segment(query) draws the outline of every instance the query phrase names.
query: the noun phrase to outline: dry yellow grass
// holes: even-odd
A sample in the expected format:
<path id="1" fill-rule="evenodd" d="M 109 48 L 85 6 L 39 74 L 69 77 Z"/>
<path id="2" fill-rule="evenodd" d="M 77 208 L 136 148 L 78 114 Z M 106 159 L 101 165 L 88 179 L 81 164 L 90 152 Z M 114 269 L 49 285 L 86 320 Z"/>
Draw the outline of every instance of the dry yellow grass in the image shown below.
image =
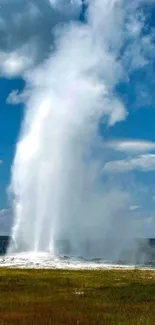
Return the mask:
<path id="1" fill-rule="evenodd" d="M 34 270 L 0 269 L 0 325 L 8 324 L 15 325 L 22 324 L 31 325 L 59 325 L 63 324 L 68 325 L 84 324 L 95 325 L 130 325 L 139 325 L 155 325 L 155 271 L 144 271 L 134 270 L 130 271 L 124 270 L 73 271 L 65 270 Z"/>

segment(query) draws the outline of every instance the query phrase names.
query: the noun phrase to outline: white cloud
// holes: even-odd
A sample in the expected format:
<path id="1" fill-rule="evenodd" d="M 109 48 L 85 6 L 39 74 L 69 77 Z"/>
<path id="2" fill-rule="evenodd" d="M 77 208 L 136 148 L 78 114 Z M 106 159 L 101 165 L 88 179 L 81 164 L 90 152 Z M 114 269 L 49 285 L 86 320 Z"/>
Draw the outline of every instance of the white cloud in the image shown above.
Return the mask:
<path id="1" fill-rule="evenodd" d="M 78 13 L 81 7 L 82 0 L 49 0 L 49 2 L 52 6 L 53 7 L 60 10 L 60 11 L 64 12 L 64 10 L 67 12 L 72 11 L 76 11 L 77 9 Z"/>
<path id="2" fill-rule="evenodd" d="M 134 210 L 140 209 L 140 206 L 134 205 L 132 205 L 128 208 L 132 211 L 136 211 Z"/>
<path id="3" fill-rule="evenodd" d="M 142 140 L 138 140 L 132 139 L 130 140 L 118 140 L 110 141 L 106 143 L 105 142 L 105 147 L 106 146 L 114 150 L 126 153 L 135 154 L 139 153 L 140 152 L 146 152 L 150 151 L 155 150 L 155 142 L 148 141 Z"/>
<path id="4" fill-rule="evenodd" d="M 7 53 L 0 52 L 0 74 L 8 77 L 12 77 L 19 76 L 21 75 L 33 65 L 33 61 L 34 62 L 32 53 L 31 52 L 31 56 L 24 50 L 22 54 L 22 51 L 18 51 Z"/>
<path id="5" fill-rule="evenodd" d="M 143 172 L 154 171 L 155 169 L 155 154 L 143 154 L 145 155 L 141 155 L 134 157 L 130 157 L 123 160 L 117 160 L 111 161 L 106 163 L 103 169 L 104 172 L 124 172 L 133 171 L 135 170 Z"/>

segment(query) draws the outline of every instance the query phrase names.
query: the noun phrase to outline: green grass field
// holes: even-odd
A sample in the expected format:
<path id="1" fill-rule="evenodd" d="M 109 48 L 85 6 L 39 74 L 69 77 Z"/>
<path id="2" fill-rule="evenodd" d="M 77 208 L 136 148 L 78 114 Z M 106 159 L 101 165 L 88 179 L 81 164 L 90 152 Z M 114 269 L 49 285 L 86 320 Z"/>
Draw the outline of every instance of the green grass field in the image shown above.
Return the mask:
<path id="1" fill-rule="evenodd" d="M 123 270 L 72 271 L 68 270 L 34 270 L 0 269 L 0 325 L 7 324 L 12 324 L 16 325 L 21 324 L 51 325 L 49 324 L 59 325 L 63 324 L 70 325 L 83 324 L 96 325 L 100 324 L 107 325 L 117 324 L 132 325 L 138 324 L 155 325 L 155 271 Z"/>

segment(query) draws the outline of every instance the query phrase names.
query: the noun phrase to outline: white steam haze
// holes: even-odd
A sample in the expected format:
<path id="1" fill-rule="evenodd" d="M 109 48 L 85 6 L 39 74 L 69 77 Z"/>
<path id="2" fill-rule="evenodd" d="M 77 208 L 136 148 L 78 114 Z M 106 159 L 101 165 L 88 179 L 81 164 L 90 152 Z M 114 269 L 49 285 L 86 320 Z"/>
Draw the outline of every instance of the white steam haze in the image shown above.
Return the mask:
<path id="1" fill-rule="evenodd" d="M 54 254 L 66 253 L 65 248 L 60 248 L 58 242 L 64 241 L 69 242 L 69 254 L 90 257 L 100 256 L 109 259 L 118 259 L 124 250 L 129 249 L 135 238 L 144 236 L 143 223 L 132 217 L 130 208 L 134 203 L 135 188 L 124 188 L 121 177 L 117 182 L 113 179 L 109 179 L 103 175 L 103 165 L 107 158 L 97 154 L 99 141 L 98 129 L 101 118 L 106 127 L 110 127 L 126 118 L 128 114 L 124 105 L 117 96 L 115 89 L 120 81 L 126 79 L 133 70 L 145 66 L 154 51 L 152 35 L 143 35 L 142 31 L 146 20 L 137 13 L 137 8 L 131 0 L 130 6 L 126 1 L 112 0 L 86 0 L 87 9 L 85 23 L 78 20 L 82 6 L 81 1 L 49 0 L 48 4 L 52 9 L 44 11 L 44 24 L 42 28 L 42 33 L 38 33 L 38 38 L 34 37 L 35 33 L 35 18 L 38 14 L 40 5 L 34 1 L 29 20 L 33 22 L 33 34 L 31 38 L 27 31 L 24 45 L 19 41 L 18 50 L 13 49 L 7 57 L 7 62 L 2 59 L 1 64 L 3 75 L 22 75 L 26 83 L 24 93 L 20 95 L 25 104 L 25 117 L 23 122 L 12 168 L 12 180 L 10 188 L 13 199 L 14 223 L 12 234 L 15 244 L 10 250 L 49 251 Z M 46 42 L 45 38 L 46 16 L 47 14 L 47 31 L 50 27 L 44 54 L 42 48 Z M 19 20 L 23 17 L 21 13 Z M 50 24 L 50 14 L 52 23 Z"/>

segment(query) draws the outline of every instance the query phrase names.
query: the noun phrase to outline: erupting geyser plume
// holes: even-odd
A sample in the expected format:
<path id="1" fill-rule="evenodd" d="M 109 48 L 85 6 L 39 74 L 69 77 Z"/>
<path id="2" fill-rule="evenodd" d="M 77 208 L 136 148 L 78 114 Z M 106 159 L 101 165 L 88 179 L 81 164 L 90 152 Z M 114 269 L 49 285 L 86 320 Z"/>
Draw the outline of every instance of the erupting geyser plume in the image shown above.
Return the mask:
<path id="1" fill-rule="evenodd" d="M 126 117 L 126 111 L 115 90 L 117 85 L 122 79 L 127 77 L 126 68 L 130 64 L 130 71 L 134 68 L 130 61 L 133 55 L 132 48 L 132 40 L 136 43 L 136 32 L 132 31 L 133 19 L 137 16 L 133 17 L 133 13 L 137 9 L 131 4 L 131 8 L 124 1 L 108 0 L 86 0 L 85 19 L 77 20 L 75 13 L 82 5 L 81 1 L 77 0 L 68 3 L 68 9 L 74 14 L 62 23 L 56 23 L 51 34 L 51 48 L 47 58 L 36 66 L 25 73 L 24 77 L 26 82 L 25 95 L 25 116 L 12 169 L 12 178 L 11 189 L 13 197 L 14 223 L 12 234 L 15 245 L 10 247 L 10 251 L 49 251 L 53 254 L 65 252 L 60 246 L 61 242 L 68 246 L 69 254 L 87 256 L 101 256 L 114 259 L 135 235 L 132 223 L 126 215 L 130 200 L 130 195 L 122 190 L 120 186 L 110 187 L 105 179 L 101 180 L 101 172 L 103 167 L 98 150 L 98 126 L 102 118 L 105 124 L 111 126 Z M 50 1 L 52 6 L 62 13 L 64 9 L 64 1 Z"/>

